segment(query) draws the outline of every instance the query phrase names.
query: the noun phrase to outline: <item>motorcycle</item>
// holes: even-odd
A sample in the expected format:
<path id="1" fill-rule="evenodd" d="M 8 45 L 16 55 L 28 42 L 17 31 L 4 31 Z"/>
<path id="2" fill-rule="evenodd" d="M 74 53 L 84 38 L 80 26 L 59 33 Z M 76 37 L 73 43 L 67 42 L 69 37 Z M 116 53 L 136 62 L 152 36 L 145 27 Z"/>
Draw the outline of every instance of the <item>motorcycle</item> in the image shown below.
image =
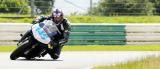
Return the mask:
<path id="1" fill-rule="evenodd" d="M 44 20 L 43 22 L 32 25 L 30 30 L 29 30 L 31 33 L 32 34 L 28 36 L 23 40 L 21 40 L 21 41 L 17 43 L 17 48 L 11 53 L 10 58 L 11 60 L 15 60 L 19 58 L 19 57 L 23 57 L 29 60 L 30 59 L 37 57 L 43 57 L 48 53 L 47 50 L 49 47 L 47 46 L 50 46 L 50 41 L 55 38 L 51 37 L 55 35 L 56 35 L 58 30 L 56 25 L 53 21 L 49 20 Z M 21 35 L 22 37 L 24 36 L 22 35 Z M 44 45 L 45 43 L 45 47 Z"/>

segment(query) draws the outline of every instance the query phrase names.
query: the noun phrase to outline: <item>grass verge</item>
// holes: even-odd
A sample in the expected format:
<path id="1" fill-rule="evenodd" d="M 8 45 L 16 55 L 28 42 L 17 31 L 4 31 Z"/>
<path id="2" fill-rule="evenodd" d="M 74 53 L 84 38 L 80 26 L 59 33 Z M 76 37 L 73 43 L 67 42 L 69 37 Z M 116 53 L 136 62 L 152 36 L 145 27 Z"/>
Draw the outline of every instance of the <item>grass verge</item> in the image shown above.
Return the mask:
<path id="1" fill-rule="evenodd" d="M 95 45 L 91 46 L 93 45 L 87 45 L 81 46 L 75 45 L 77 46 L 66 46 L 62 49 L 65 51 L 160 51 L 160 45 Z"/>
<path id="2" fill-rule="evenodd" d="M 149 58 L 138 61 L 130 61 L 126 63 L 122 63 L 108 66 L 100 66 L 92 68 L 93 69 L 160 69 L 160 65 L 159 67 L 160 63 L 160 57 L 149 57 Z"/>
<path id="3" fill-rule="evenodd" d="M 0 23 L 31 23 L 33 19 L 31 18 L 0 18 Z"/>
<path id="4" fill-rule="evenodd" d="M 69 16 L 68 18 L 71 22 L 76 23 L 82 23 L 80 22 L 87 23 L 109 23 L 113 24 L 116 23 L 117 25 L 117 23 L 121 24 L 130 23 L 132 24 L 137 23 L 143 23 L 147 24 L 156 23 L 160 23 L 160 20 L 158 20 L 160 17 L 160 16 Z"/>
<path id="5" fill-rule="evenodd" d="M 66 16 L 71 23 L 101 23 L 116 24 L 123 24 L 128 23 L 132 24 L 137 23 L 142 23 L 149 24 L 156 23 L 160 23 L 160 16 Z M 3 22 L 8 23 L 31 23 L 33 19 L 34 18 L 29 18 L 25 17 L 21 18 L 14 18 L 16 17 L 10 18 L 5 18 L 4 15 L 5 17 L 4 13 L 3 15 L 0 15 L 0 23 L 5 23 Z M 6 14 L 6 17 L 9 16 L 14 16 L 12 15 Z"/>
<path id="6" fill-rule="evenodd" d="M 65 46 L 63 47 L 63 51 L 160 51 L 160 45 L 76 45 L 72 46 Z M 12 51 L 17 47 L 15 46 L 0 46 L 0 52 L 8 52 Z"/>

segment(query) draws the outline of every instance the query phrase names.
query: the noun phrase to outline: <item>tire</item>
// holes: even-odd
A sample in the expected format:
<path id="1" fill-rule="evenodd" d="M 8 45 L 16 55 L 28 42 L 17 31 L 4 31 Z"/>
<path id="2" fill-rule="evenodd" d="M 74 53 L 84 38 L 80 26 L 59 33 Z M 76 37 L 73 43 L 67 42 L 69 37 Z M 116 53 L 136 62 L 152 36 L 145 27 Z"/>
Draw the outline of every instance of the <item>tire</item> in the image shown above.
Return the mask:
<path id="1" fill-rule="evenodd" d="M 31 60 L 33 58 L 27 57 L 24 58 L 27 60 Z"/>
<path id="2" fill-rule="evenodd" d="M 54 55 L 50 57 L 54 60 L 55 60 L 59 58 L 59 56 L 55 55 Z"/>
<path id="3" fill-rule="evenodd" d="M 31 43 L 28 42 L 24 43 L 11 53 L 10 58 L 11 60 L 15 60 L 20 57 L 20 55 L 24 53 L 25 51 L 29 49 L 30 45 L 30 44 Z"/>

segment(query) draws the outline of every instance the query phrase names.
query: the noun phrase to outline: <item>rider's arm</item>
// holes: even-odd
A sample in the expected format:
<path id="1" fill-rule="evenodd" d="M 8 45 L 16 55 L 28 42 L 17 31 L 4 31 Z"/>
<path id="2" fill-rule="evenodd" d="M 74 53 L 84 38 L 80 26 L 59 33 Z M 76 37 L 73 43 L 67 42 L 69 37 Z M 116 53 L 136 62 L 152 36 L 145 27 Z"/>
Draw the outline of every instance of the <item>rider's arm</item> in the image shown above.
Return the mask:
<path id="1" fill-rule="evenodd" d="M 64 24 L 64 30 L 63 35 L 64 33 L 63 37 L 65 37 L 58 42 L 61 44 L 66 44 L 64 43 L 68 42 L 69 37 L 71 29 L 71 27 L 69 23 L 70 22 L 66 20 L 66 22 Z"/>
<path id="2" fill-rule="evenodd" d="M 43 21 L 49 17 L 41 16 L 37 16 L 39 17 L 35 17 L 37 18 L 33 20 L 32 23 L 33 24 L 39 23 Z"/>

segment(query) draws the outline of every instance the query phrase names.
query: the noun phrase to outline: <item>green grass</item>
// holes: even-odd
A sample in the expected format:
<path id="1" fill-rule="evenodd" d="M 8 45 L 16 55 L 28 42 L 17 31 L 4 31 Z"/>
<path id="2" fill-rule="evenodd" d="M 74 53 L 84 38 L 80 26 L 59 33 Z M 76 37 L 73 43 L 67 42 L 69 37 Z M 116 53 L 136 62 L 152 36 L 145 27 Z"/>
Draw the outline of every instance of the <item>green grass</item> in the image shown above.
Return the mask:
<path id="1" fill-rule="evenodd" d="M 31 23 L 33 19 L 31 18 L 0 18 L 0 23 Z"/>
<path id="2" fill-rule="evenodd" d="M 27 14 L 23 14 L 11 13 L 0 13 L 0 17 L 30 17 L 32 15 Z"/>
<path id="3" fill-rule="evenodd" d="M 105 66 L 100 66 L 92 68 L 93 69 L 160 69 L 160 65 L 159 67 L 160 63 L 160 57 L 149 57 L 149 58 L 138 61 L 130 61 L 126 63 L 122 63 L 108 66 L 107 65 Z"/>
<path id="4" fill-rule="evenodd" d="M 66 51 L 160 51 L 160 45 L 99 45 L 95 46 L 97 45 L 90 46 L 92 45 L 87 46 L 86 45 L 82 46 L 65 46 L 63 50 Z"/>
<path id="5" fill-rule="evenodd" d="M 94 46 L 88 45 L 77 45 L 75 46 L 65 46 L 63 47 L 63 51 L 160 51 L 160 45 L 92 45 Z M 0 52 L 8 52 L 12 51 L 17 47 L 15 46 L 0 46 Z"/>
<path id="6" fill-rule="evenodd" d="M 131 23 L 131 24 L 138 23 L 143 23 L 147 24 L 156 23 L 160 23 L 160 16 L 66 16 L 71 23 L 105 23 L 118 24 L 116 23 L 120 24 Z M 31 23 L 33 19 L 34 18 L 26 18 L 30 16 L 31 15 L 21 15 L 17 16 L 16 14 L 0 14 L 0 23 L 6 22 L 7 23 L 11 22 L 14 23 L 18 23 L 16 22 L 21 23 Z M 4 17 L 25 17 L 23 18 L 2 18 Z"/>
<path id="7" fill-rule="evenodd" d="M 13 51 L 16 47 L 17 46 L 0 46 L 0 52 L 9 52 Z"/>
<path id="8" fill-rule="evenodd" d="M 110 24 L 116 23 L 117 25 L 117 23 L 121 24 L 130 23 L 143 23 L 147 24 L 152 23 L 160 23 L 160 16 L 109 16 L 111 17 L 103 16 L 72 16 L 68 17 L 69 20 L 74 23 L 80 23 L 78 22 L 82 23 L 80 22 L 89 23 L 112 23 Z"/>

